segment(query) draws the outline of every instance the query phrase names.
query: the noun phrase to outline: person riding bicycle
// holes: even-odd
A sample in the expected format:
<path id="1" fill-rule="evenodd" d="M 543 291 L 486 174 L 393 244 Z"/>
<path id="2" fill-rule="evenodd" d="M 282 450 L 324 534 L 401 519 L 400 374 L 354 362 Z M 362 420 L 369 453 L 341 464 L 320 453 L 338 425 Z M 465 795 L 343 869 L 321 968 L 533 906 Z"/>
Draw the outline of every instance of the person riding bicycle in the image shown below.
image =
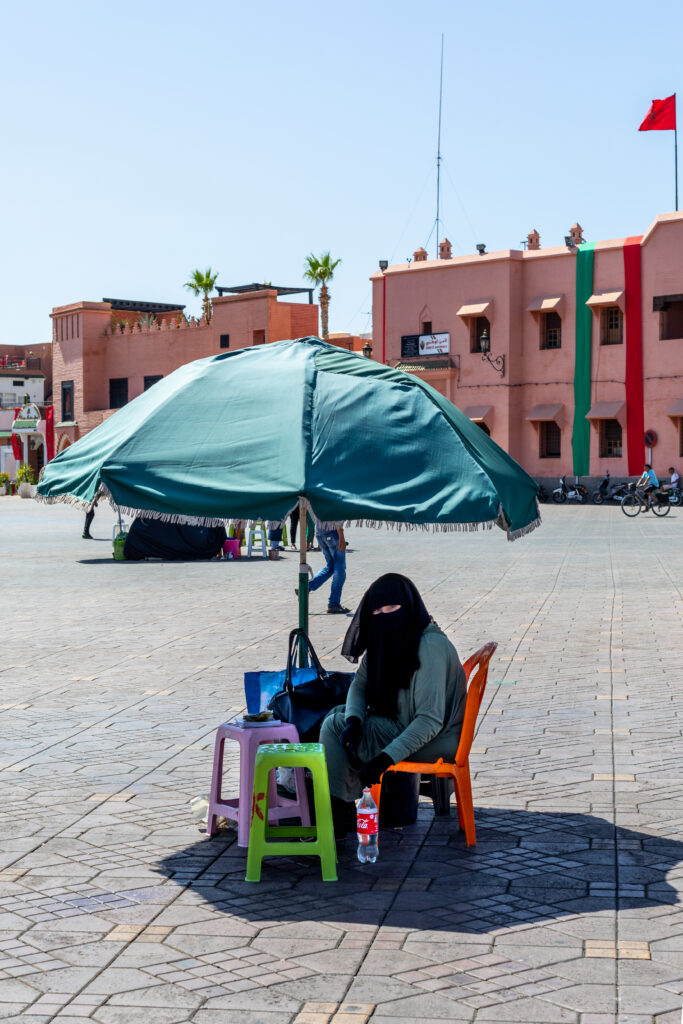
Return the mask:
<path id="1" fill-rule="evenodd" d="M 646 463 L 642 474 L 640 478 L 636 483 L 636 487 L 644 486 L 644 502 L 645 506 L 643 511 L 649 510 L 652 505 L 652 501 L 651 496 L 659 486 L 659 482 L 657 477 L 652 468 L 651 464 Z"/>

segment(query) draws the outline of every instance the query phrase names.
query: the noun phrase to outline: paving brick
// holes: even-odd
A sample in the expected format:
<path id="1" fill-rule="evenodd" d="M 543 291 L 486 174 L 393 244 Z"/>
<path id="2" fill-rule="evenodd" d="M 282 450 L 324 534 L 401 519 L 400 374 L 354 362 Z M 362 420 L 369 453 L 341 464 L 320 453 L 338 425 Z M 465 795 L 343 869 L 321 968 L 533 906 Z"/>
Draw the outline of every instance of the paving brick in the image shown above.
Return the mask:
<path id="1" fill-rule="evenodd" d="M 491 636 L 500 641 L 498 666 L 485 695 L 471 761 L 478 844 L 467 850 L 455 817 L 435 819 L 425 798 L 416 825 L 381 833 L 378 865 L 358 866 L 352 838 L 339 849 L 339 883 L 323 884 L 314 858 L 267 859 L 259 887 L 244 885 L 244 857 L 228 830 L 209 842 L 190 817 L 189 800 L 208 791 L 214 726 L 243 710 L 242 674 L 248 669 L 281 666 L 287 631 L 297 618 L 292 586 L 296 554 L 277 562 L 115 565 L 104 559 L 83 565 L 82 518 L 71 510 L 0 498 L 0 527 L 27 578 L 50 578 L 54 599 L 39 632 L 30 614 L 13 616 L 13 643 L 23 652 L 20 670 L 0 667 L 3 688 L 1 785 L 6 807 L 23 806 L 0 834 L 0 1002 L 31 1024 L 45 1020 L 170 1024 L 255 1024 L 347 1024 L 439 1021 L 614 1024 L 617 994 L 624 1024 L 644 1024 L 679 1011 L 683 986 L 683 915 L 677 905 L 683 890 L 683 694 L 673 650 L 680 649 L 683 629 L 683 518 L 653 524 L 626 521 L 618 508 L 547 508 L 542 530 L 513 546 L 494 534 L 401 536 L 352 528 L 344 601 L 353 606 L 372 579 L 397 563 L 420 586 L 431 613 L 465 656 Z M 326 665 L 346 669 L 338 650 L 348 622 L 321 615 L 317 596 L 312 597 L 312 633 Z M 238 757 L 227 750 L 224 790 L 238 793 Z M 107 549 L 112 525 L 109 510 L 99 510 L 94 525 Z"/>

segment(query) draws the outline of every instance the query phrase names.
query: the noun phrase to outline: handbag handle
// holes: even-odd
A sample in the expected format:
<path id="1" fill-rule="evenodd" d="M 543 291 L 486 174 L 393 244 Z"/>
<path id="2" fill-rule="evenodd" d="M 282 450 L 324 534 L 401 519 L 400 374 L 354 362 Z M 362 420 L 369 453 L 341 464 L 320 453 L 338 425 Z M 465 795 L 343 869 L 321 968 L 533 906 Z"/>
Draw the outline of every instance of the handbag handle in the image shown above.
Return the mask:
<path id="1" fill-rule="evenodd" d="M 299 644 L 303 643 L 308 651 L 314 666 L 320 678 L 325 678 L 327 674 L 321 663 L 305 630 L 301 628 L 296 628 L 291 631 L 289 637 L 289 646 L 284 687 L 288 692 L 292 692 L 293 688 L 291 679 L 292 675 L 292 666 L 295 652 Z"/>

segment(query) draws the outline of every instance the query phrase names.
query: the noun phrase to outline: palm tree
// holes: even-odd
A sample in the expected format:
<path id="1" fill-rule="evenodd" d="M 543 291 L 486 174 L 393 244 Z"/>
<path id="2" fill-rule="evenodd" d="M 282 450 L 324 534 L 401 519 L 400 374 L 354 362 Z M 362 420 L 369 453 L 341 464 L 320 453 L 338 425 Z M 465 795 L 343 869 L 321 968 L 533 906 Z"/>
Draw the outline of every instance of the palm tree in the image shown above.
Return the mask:
<path id="1" fill-rule="evenodd" d="M 198 268 L 194 270 L 189 281 L 185 283 L 184 287 L 191 291 L 196 296 L 203 295 L 203 313 L 207 323 L 210 322 L 212 309 L 211 302 L 209 297 L 214 288 L 216 280 L 218 276 L 218 272 L 214 274 L 209 266 L 203 274 Z"/>
<path id="2" fill-rule="evenodd" d="M 320 285 L 320 292 L 319 296 L 321 311 L 322 339 L 328 339 L 328 309 L 330 297 L 327 287 L 327 282 L 332 280 L 334 271 L 342 259 L 332 261 L 329 251 L 322 254 L 319 258 L 310 253 L 306 258 L 304 268 L 304 278 L 316 285 Z"/>

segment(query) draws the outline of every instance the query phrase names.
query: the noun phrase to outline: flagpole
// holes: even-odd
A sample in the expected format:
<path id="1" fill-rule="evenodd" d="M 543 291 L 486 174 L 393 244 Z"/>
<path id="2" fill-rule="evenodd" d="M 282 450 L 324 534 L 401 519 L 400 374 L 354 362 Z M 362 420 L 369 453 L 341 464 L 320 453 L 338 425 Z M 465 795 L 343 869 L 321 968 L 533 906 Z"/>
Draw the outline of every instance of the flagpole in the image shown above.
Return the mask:
<path id="1" fill-rule="evenodd" d="M 674 108 L 674 145 L 675 167 L 675 210 L 678 211 L 678 165 L 677 142 L 677 128 L 676 105 L 676 93 L 673 94 Z"/>
<path id="2" fill-rule="evenodd" d="M 441 137 L 442 103 L 443 69 L 444 37 L 442 32 L 441 39 L 440 89 L 439 98 L 438 131 L 437 152 L 437 184 L 436 207 L 436 257 L 439 258 L 440 210 L 440 172 L 441 159 L 440 143 Z"/>
<path id="3" fill-rule="evenodd" d="M 677 147 L 677 128 L 674 129 L 675 147 L 675 210 L 678 211 L 678 170 Z"/>

